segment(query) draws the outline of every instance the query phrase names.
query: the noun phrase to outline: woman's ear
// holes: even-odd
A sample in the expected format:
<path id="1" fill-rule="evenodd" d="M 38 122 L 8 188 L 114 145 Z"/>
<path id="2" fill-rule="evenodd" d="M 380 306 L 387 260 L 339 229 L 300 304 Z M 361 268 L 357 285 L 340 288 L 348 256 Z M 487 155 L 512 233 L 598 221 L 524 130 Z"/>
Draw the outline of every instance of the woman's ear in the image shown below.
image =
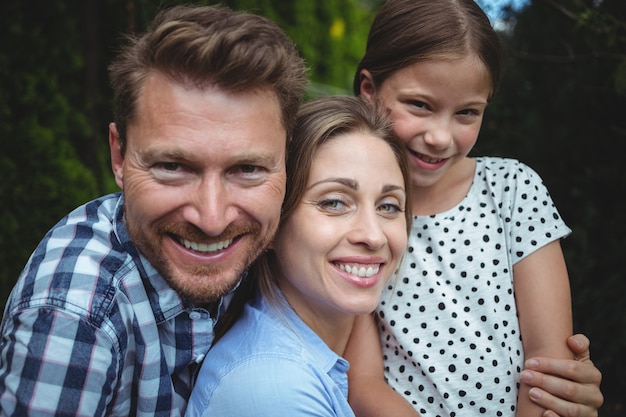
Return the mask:
<path id="1" fill-rule="evenodd" d="M 123 168 L 124 156 L 122 155 L 121 148 L 119 133 L 115 124 L 116 123 L 109 123 L 109 140 L 111 161 L 112 171 L 114 175 L 116 183 L 120 189 L 123 189 Z"/>
<path id="2" fill-rule="evenodd" d="M 359 75 L 360 79 L 359 90 L 360 88 L 360 95 L 368 101 L 373 103 L 375 100 L 376 90 L 371 73 L 367 69 L 361 70 Z"/>

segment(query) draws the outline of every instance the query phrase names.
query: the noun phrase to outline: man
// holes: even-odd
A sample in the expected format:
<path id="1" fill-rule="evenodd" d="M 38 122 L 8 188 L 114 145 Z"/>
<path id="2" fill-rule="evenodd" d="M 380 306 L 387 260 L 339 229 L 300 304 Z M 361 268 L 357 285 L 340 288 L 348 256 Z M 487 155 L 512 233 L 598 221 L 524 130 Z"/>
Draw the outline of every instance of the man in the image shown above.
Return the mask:
<path id="1" fill-rule="evenodd" d="M 213 339 L 213 324 L 223 308 L 221 298 L 235 288 L 246 268 L 268 246 L 277 228 L 285 184 L 285 147 L 306 83 L 306 68 L 297 50 L 281 29 L 265 18 L 220 7 L 177 7 L 160 13 L 149 32 L 131 42 L 110 67 L 116 114 L 109 133 L 113 173 L 122 193 L 102 197 L 73 211 L 50 231 L 32 255 L 9 300 L 2 325 L 0 347 L 0 415 L 162 416 L 183 415 L 192 386 L 195 372 Z"/>

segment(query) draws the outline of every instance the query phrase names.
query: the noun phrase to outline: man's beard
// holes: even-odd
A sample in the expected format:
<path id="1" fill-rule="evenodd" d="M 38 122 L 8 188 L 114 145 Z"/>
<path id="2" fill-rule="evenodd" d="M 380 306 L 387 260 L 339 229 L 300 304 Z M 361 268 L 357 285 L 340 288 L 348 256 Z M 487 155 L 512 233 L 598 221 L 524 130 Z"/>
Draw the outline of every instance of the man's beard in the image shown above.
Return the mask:
<path id="1" fill-rule="evenodd" d="M 172 239 L 180 243 L 179 239 L 183 238 L 195 242 L 209 242 L 209 237 L 196 227 L 190 224 L 167 224 L 157 226 L 155 234 L 151 236 L 127 224 L 128 231 L 132 241 L 142 254 L 177 293 L 190 301 L 195 305 L 203 305 L 215 302 L 225 295 L 236 286 L 244 272 L 250 265 L 269 245 L 275 232 L 271 231 L 265 236 L 261 236 L 261 228 L 258 224 L 253 223 L 244 225 L 230 225 L 217 239 L 211 237 L 211 241 L 234 239 L 232 244 L 236 244 L 236 240 L 244 237 L 252 240 L 248 245 L 248 251 L 224 267 L 210 264 L 202 266 L 191 266 L 180 272 L 180 265 L 177 269 L 161 248 L 163 239 Z"/>

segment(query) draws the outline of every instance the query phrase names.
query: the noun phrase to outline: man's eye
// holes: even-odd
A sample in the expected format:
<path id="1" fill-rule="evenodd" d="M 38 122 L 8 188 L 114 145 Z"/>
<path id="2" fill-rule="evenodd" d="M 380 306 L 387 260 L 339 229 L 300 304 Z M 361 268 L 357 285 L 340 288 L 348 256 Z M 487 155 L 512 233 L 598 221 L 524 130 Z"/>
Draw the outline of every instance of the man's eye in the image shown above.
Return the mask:
<path id="1" fill-rule="evenodd" d="M 258 167 L 253 165 L 241 165 L 240 168 L 241 172 L 246 173 L 253 173 L 257 171 L 258 169 Z"/>
<path id="2" fill-rule="evenodd" d="M 180 168 L 180 164 L 172 162 L 167 162 L 159 164 L 163 170 L 170 171 L 175 171 L 179 169 Z"/>

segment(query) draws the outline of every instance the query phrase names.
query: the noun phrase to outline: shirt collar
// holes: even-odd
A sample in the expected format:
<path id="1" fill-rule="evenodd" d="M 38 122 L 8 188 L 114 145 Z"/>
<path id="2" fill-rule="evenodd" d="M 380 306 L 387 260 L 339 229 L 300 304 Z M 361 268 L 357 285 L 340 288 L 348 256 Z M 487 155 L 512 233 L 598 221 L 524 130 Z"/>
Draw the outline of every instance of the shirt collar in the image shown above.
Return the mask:
<path id="1" fill-rule="evenodd" d="M 302 340 L 304 345 L 308 347 L 308 353 L 311 358 L 320 368 L 325 370 L 336 381 L 339 375 L 345 375 L 349 366 L 347 361 L 342 357 L 336 353 L 301 319 L 289 304 L 280 290 L 276 288 L 277 292 L 280 297 L 280 305 L 276 306 L 270 304 L 267 299 L 258 292 L 255 303 L 275 317 L 276 320 L 282 320 L 284 324 L 294 335 Z"/>

